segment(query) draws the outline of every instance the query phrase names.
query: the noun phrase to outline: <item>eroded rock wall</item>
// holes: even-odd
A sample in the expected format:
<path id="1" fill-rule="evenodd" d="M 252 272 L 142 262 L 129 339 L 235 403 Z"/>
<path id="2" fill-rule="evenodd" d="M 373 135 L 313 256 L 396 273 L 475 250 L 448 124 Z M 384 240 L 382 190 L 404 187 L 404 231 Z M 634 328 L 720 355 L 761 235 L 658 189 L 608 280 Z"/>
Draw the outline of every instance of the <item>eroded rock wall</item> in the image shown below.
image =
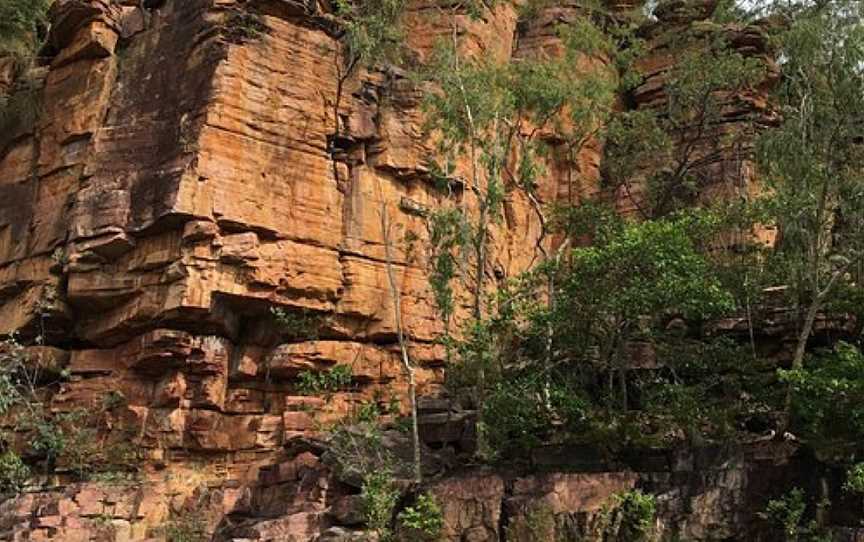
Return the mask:
<path id="1" fill-rule="evenodd" d="M 421 91 L 398 69 L 362 70 L 340 85 L 339 37 L 323 3 L 276 0 L 169 0 L 162 2 L 59 0 L 53 8 L 45 65 L 32 73 L 40 103 L 35 123 L 19 122 L 0 136 L 0 334 L 16 333 L 34 357 L 67 373 L 50 402 L 57 413 L 84 408 L 97 415 L 100 460 L 141 462 L 143 482 L 69 484 L 68 472 L 43 480 L 57 488 L 30 493 L 0 504 L 0 540 L 137 540 L 162 536 L 170 517 L 201 521 L 220 540 L 310 540 L 334 524 L 352 528 L 351 490 L 331 478 L 318 453 L 294 445 L 369 401 L 405 400 L 405 384 L 400 365 L 385 246 L 389 239 L 411 357 L 418 365 L 419 393 L 433 396 L 443 383 L 445 354 L 436 340 L 443 330 L 428 282 L 428 213 L 446 202 L 429 178 L 428 160 L 435 149 L 422 131 Z M 589 511 L 615 488 L 634 485 L 634 473 L 612 472 L 574 481 L 564 475 L 514 480 L 444 479 L 439 488 L 448 513 L 448 540 L 498 540 L 504 516 L 516 518 L 525 498 L 569 492 L 555 514 Z M 437 39 L 458 35 L 468 52 L 510 61 L 557 48 L 556 25 L 580 16 L 575 4 L 545 7 L 530 24 L 518 26 L 516 8 L 502 3 L 486 19 L 444 18 L 433 4 L 418 0 L 405 16 L 409 46 L 421 61 Z M 541 233 L 540 222 L 520 190 L 507 192 L 503 222 L 492 227 L 488 282 L 491 286 L 531 267 Z M 553 162 L 537 190 L 545 202 L 574 195 L 569 170 L 578 171 L 580 198 L 598 194 L 603 142 L 598 138 L 583 149 L 575 162 Z M 304 370 L 320 371 L 340 364 L 352 366 L 353 389 L 315 397 L 297 393 L 297 375 Z M 470 441 L 470 414 L 433 410 L 424 425 L 427 442 L 436 446 Z M 658 99 L 669 58 L 659 52 L 646 61 L 646 83 L 636 91 L 640 103 Z M 457 291 L 457 318 L 471 311 L 467 291 Z M 473 191 L 456 195 L 471 213 L 479 208 Z M 594 58 L 577 69 L 611 69 L 606 58 Z M 273 307 L 290 316 L 288 327 L 272 316 Z M 736 33 L 746 48 L 752 29 Z"/>

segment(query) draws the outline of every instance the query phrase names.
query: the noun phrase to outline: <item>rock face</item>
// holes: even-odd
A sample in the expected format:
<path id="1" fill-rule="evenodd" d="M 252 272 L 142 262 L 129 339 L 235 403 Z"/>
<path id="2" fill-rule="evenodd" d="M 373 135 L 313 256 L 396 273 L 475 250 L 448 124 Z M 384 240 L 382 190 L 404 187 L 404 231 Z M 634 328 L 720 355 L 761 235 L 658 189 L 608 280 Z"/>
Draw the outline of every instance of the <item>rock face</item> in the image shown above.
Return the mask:
<path id="1" fill-rule="evenodd" d="M 62 475 L 53 488 L 0 503 L 0 540 L 137 540 L 170 538 L 170 529 L 201 527 L 218 540 L 325 540 L 355 540 L 350 491 L 332 478 L 316 452 L 286 449 L 286 443 L 311 436 L 369 402 L 405 398 L 385 246 L 390 244 L 402 311 L 421 394 L 433 396 L 443 381 L 445 353 L 435 341 L 443 329 L 428 282 L 427 211 L 443 204 L 425 165 L 434 149 L 422 132 L 421 93 L 399 70 L 363 70 L 347 81 L 339 97 L 339 43 L 323 2 L 211 0 L 122 1 L 118 0 L 58 0 L 52 9 L 45 65 L 29 74 L 36 114 L 6 127 L 0 137 L 0 334 L 16 333 L 25 344 L 43 343 L 28 352 L 68 374 L 49 403 L 57 413 L 86 408 L 100 439 L 99 453 L 123 464 L 131 453 L 140 464 L 143 481 L 72 484 Z M 637 484 L 657 484 L 673 496 L 693 484 L 675 477 L 612 471 L 599 474 L 554 474 L 511 478 L 493 472 L 443 479 L 434 489 L 444 504 L 447 540 L 525 540 L 526 516 L 551 513 L 554 532 L 586 531 L 610 494 Z M 456 18 L 468 50 L 507 61 L 556 47 L 555 24 L 578 17 L 578 9 L 566 4 L 543 9 L 531 24 L 518 28 L 515 8 L 500 5 L 488 19 Z M 735 521 L 717 511 L 742 502 L 748 482 L 745 468 L 728 472 L 685 497 L 671 497 L 663 520 L 683 525 L 693 540 L 712 539 L 718 522 Z M 524 194 L 514 189 L 506 195 L 504 220 L 491 231 L 490 285 L 530 267 L 541 228 Z M 588 145 L 573 163 L 553 164 L 538 191 L 546 201 L 572 196 L 565 170 L 576 169 L 589 185 L 578 188 L 580 197 L 596 195 L 603 147 L 599 140 Z M 472 413 L 431 406 L 422 422 L 428 445 L 463 452 L 473 445 Z M 421 59 L 437 38 L 453 30 L 420 0 L 405 14 L 410 46 Z M 301 395 L 297 376 L 304 371 L 320 372 L 338 365 L 351 366 L 353 384 L 320 396 Z M 639 106 L 662 100 L 663 74 L 672 59 L 659 46 L 644 63 L 646 82 L 635 91 Z M 735 46 L 762 56 L 758 28 L 730 30 Z M 12 87 L 11 72 L 0 59 L 0 93 Z M 457 291 L 459 317 L 470 310 L 466 295 Z M 582 69 L 609 69 L 604 59 L 590 59 Z M 478 203 L 465 191 L 465 208 L 476 211 Z M 755 110 L 766 107 L 757 93 L 752 99 Z"/>

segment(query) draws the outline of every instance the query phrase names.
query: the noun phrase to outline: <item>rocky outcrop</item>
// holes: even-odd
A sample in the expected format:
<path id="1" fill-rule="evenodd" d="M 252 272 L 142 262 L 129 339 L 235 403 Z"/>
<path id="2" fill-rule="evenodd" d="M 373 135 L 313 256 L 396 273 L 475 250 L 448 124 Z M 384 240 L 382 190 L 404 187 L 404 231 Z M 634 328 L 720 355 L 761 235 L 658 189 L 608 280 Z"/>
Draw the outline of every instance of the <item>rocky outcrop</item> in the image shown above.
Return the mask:
<path id="1" fill-rule="evenodd" d="M 755 137 L 759 130 L 778 123 L 779 113 L 767 97 L 779 80 L 780 73 L 768 35 L 770 21 L 760 21 L 750 25 L 717 23 L 711 18 L 720 3 L 716 0 L 696 0 L 692 1 L 673 1 L 661 3 L 655 12 L 656 20 L 640 29 L 640 36 L 645 40 L 647 51 L 635 64 L 642 81 L 623 97 L 631 110 L 662 110 L 669 105 L 669 82 L 678 76 L 688 77 L 675 71 L 687 61 L 687 55 L 695 49 L 717 48 L 725 54 L 730 53 L 758 62 L 752 69 L 757 69 L 753 83 L 742 87 L 706 95 L 702 104 L 698 97 L 690 96 L 686 98 L 692 109 L 690 122 L 675 121 L 668 127 L 672 145 L 672 169 L 682 170 L 695 186 L 691 204 L 753 198 L 763 189 L 757 181 L 752 156 Z M 645 184 L 637 180 L 617 185 L 614 200 L 620 212 L 640 215 L 651 207 L 646 201 Z M 763 242 L 773 243 L 774 232 L 762 230 L 746 234 Z M 649 155 L 643 167 L 649 171 L 656 166 Z M 751 239 L 736 239 L 732 243 Z"/>
<path id="2" fill-rule="evenodd" d="M 0 540 L 137 540 L 166 538 L 169 529 L 204 529 L 218 540 L 313 540 L 351 540 L 358 536 L 355 489 L 332 477 L 316 446 L 294 446 L 368 403 L 405 402 L 385 244 L 390 242 L 404 320 L 421 394 L 434 396 L 442 384 L 446 353 L 436 341 L 443 329 L 428 282 L 427 214 L 445 199 L 430 181 L 427 160 L 434 149 L 422 132 L 421 92 L 399 69 L 361 70 L 339 90 L 339 42 L 325 2 L 213 0 L 57 0 L 41 66 L 16 81 L 0 59 L 0 92 L 11 90 L 38 113 L 5 127 L 0 137 L 0 335 L 16 333 L 34 359 L 43 360 L 63 376 L 49 404 L 57 413 L 86 408 L 97 437 L 100 460 L 126 466 L 134 459 L 137 476 L 74 484 L 67 464 L 27 494 L 0 503 Z M 477 471 L 436 482 L 432 491 L 442 499 L 448 540 L 499 540 L 522 529 L 531 513 L 552 514 L 555 532 L 588 529 L 612 492 L 655 483 L 670 495 L 668 520 L 698 539 L 722 520 L 717 511 L 740 503 L 748 491 L 744 468 L 694 490 L 676 474 L 650 475 L 609 469 L 604 473 L 509 476 Z M 501 4 L 484 20 L 458 14 L 455 24 L 468 52 L 509 60 L 557 50 L 556 25 L 580 17 L 579 8 L 566 4 L 544 8 L 530 24 L 518 25 L 515 7 Z M 506 196 L 504 220 L 491 231 L 489 282 L 493 285 L 530 267 L 542 228 L 524 194 L 514 189 Z M 428 399 L 421 420 L 425 441 L 444 465 L 474 447 L 473 413 Z M 545 201 L 575 197 L 570 171 L 585 182 L 574 190 L 579 199 L 597 195 L 603 148 L 598 137 L 571 159 L 553 160 L 538 192 Z M 405 16 L 409 46 L 421 61 L 437 38 L 454 32 L 428 2 L 417 1 Z M 663 74 L 672 60 L 658 44 L 644 66 L 645 82 L 633 93 L 639 108 L 662 100 Z M 298 388 L 299 373 L 324 371 L 338 365 L 351 366 L 352 383 L 315 397 Z M 753 55 L 765 55 L 757 28 L 728 29 L 734 46 Z M 610 70 L 607 58 L 585 58 L 580 70 Z M 457 318 L 470 312 L 467 294 L 457 291 Z M 469 213 L 479 208 L 473 192 L 459 193 Z M 767 107 L 758 91 L 748 103 L 759 112 Z M 748 111 L 730 112 L 731 123 Z M 381 213 L 391 225 L 385 236 Z M 633 2 L 612 2 L 624 10 Z"/>

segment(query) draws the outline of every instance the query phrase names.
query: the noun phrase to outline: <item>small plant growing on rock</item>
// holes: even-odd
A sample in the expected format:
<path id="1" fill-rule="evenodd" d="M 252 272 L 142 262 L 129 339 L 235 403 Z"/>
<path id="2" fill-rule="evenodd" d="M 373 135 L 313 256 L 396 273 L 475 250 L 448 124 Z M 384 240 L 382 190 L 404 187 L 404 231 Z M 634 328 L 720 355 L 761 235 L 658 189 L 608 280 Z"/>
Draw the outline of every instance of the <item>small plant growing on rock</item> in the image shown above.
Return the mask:
<path id="1" fill-rule="evenodd" d="M 7 493 L 18 493 L 23 490 L 30 475 L 30 470 L 18 454 L 10 450 L 8 450 L 0 456 L 0 495 Z"/>
<path id="2" fill-rule="evenodd" d="M 619 496 L 619 506 L 618 511 L 621 518 L 621 529 L 618 533 L 628 540 L 645 540 L 652 530 L 656 511 L 656 503 L 653 495 L 643 493 L 639 490 L 625 492 Z"/>
<path id="3" fill-rule="evenodd" d="M 316 340 L 324 321 L 323 317 L 305 309 L 298 312 L 294 312 L 278 307 L 273 307 L 270 311 L 277 323 L 291 338 L 303 340 Z"/>
<path id="4" fill-rule="evenodd" d="M 364 476 L 361 490 L 361 495 L 364 517 L 367 527 L 377 535 L 380 542 L 388 542 L 392 540 L 393 534 L 391 527 L 393 516 L 400 494 L 390 471 L 383 469 L 368 473 Z"/>
<path id="5" fill-rule="evenodd" d="M 443 527 L 443 517 L 441 509 L 433 496 L 428 493 L 423 493 L 418 496 L 414 505 L 407 507 L 398 514 L 397 518 L 399 525 L 405 529 L 413 536 L 412 540 L 435 540 L 440 533 Z"/>
<path id="6" fill-rule="evenodd" d="M 262 16 L 259 13 L 239 7 L 231 10 L 226 19 L 224 33 L 228 41 L 232 43 L 241 44 L 248 41 L 259 39 L 270 31 Z"/>
<path id="7" fill-rule="evenodd" d="M 204 542 L 210 539 L 207 533 L 207 524 L 205 514 L 205 503 L 210 491 L 206 490 L 197 490 L 192 501 L 187 501 L 181 509 L 173 509 L 168 519 L 156 534 L 162 535 L 167 542 Z"/>
<path id="8" fill-rule="evenodd" d="M 324 393 L 332 393 L 351 386 L 353 375 L 351 367 L 347 365 L 338 365 L 328 370 L 321 372 L 305 371 L 301 372 L 298 376 L 299 381 L 297 385 L 297 391 L 302 394 L 307 395 L 316 395 Z"/>
<path id="9" fill-rule="evenodd" d="M 102 444 L 97 438 L 96 426 L 104 422 L 99 416 L 107 412 L 104 404 L 91 411 L 81 407 L 67 412 L 52 411 L 45 389 L 65 378 L 65 372 L 57 368 L 49 369 L 28 355 L 25 348 L 13 337 L 0 341 L 0 415 L 8 425 L 27 436 L 23 440 L 29 448 L 23 457 L 41 459 L 48 473 L 59 467 L 82 479 L 87 478 L 94 470 L 103 453 Z M 10 468 L 18 474 L 24 473 L 23 469 L 18 468 L 10 450 L 3 457 Z"/>
<path id="10" fill-rule="evenodd" d="M 611 540 L 625 542 L 646 542 L 653 539 L 654 523 L 656 512 L 656 504 L 654 495 L 646 494 L 637 489 L 624 492 L 614 495 L 604 507 L 598 517 L 598 523 L 595 528 L 603 540 Z"/>
<path id="11" fill-rule="evenodd" d="M 773 525 L 780 528 L 787 539 L 793 539 L 797 536 L 806 507 L 803 491 L 799 488 L 795 488 L 777 499 L 772 499 L 768 502 L 764 511 L 759 514 L 761 518 L 766 520 Z"/>

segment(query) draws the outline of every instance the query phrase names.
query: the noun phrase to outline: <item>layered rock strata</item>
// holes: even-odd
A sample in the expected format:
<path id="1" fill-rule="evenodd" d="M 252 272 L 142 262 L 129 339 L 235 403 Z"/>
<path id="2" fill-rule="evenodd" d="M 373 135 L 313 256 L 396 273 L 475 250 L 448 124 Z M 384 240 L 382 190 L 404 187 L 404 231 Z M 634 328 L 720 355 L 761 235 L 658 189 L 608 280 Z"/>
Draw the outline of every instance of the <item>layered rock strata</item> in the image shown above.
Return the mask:
<path id="1" fill-rule="evenodd" d="M 312 540 L 349 540 L 357 522 L 350 505 L 356 491 L 334 479 L 316 451 L 293 446 L 370 402 L 404 402 L 405 393 L 387 265 L 392 265 L 421 395 L 435 396 L 444 380 L 445 352 L 436 341 L 444 330 L 429 287 L 428 214 L 454 197 L 471 213 L 479 207 L 470 189 L 443 195 L 431 182 L 427 164 L 435 149 L 422 130 L 421 91 L 399 69 L 363 70 L 340 84 L 340 42 L 326 3 L 283 0 L 171 0 L 164 1 L 60 0 L 54 5 L 42 65 L 27 74 L 28 85 L 15 85 L 0 63 L 0 92 L 18 87 L 17 96 L 35 101 L 35 115 L 9 122 L 0 138 L 0 334 L 15 333 L 34 359 L 65 375 L 49 402 L 55 412 L 90 411 L 105 462 L 139 461 L 143 481 L 69 484 L 68 464 L 43 482 L 58 484 L 0 504 L 0 540 L 140 540 L 165 536 L 165 526 L 178 517 L 201 523 L 218 540 Z M 434 487 L 444 504 L 449 540 L 499 540 L 506 522 L 513 533 L 535 502 L 548 502 L 553 514 L 593 514 L 610 493 L 655 479 L 623 471 L 599 474 L 531 476 L 514 480 L 490 472 L 443 480 Z M 530 23 L 518 26 L 516 8 L 501 4 L 485 19 L 443 18 L 433 3 L 413 2 L 405 18 L 409 45 L 421 61 L 438 38 L 458 34 L 467 52 L 509 61 L 556 50 L 556 25 L 580 16 L 574 5 L 544 7 Z M 524 193 L 508 190 L 503 221 L 492 227 L 488 283 L 493 287 L 534 263 L 542 229 Z M 585 182 L 576 190 L 580 199 L 598 194 L 603 142 L 597 137 L 573 161 L 553 162 L 538 191 L 545 202 L 573 197 L 572 170 Z M 424 438 L 431 447 L 465 451 L 472 447 L 471 413 L 446 408 L 424 412 Z M 644 60 L 645 82 L 633 93 L 639 108 L 659 102 L 672 59 L 658 37 L 650 57 Z M 319 397 L 299 394 L 297 376 L 304 371 L 321 372 L 337 365 L 351 366 L 352 386 Z M 728 29 L 733 45 L 746 54 L 766 55 L 758 28 Z M 768 108 L 757 90 L 728 113 L 729 124 Z M 698 534 L 716 520 L 682 513 L 667 518 Z M 470 312 L 469 293 L 457 290 L 458 319 Z M 591 58 L 577 69 L 611 69 L 608 59 Z M 660 482 L 674 492 L 680 486 L 674 477 Z"/>

